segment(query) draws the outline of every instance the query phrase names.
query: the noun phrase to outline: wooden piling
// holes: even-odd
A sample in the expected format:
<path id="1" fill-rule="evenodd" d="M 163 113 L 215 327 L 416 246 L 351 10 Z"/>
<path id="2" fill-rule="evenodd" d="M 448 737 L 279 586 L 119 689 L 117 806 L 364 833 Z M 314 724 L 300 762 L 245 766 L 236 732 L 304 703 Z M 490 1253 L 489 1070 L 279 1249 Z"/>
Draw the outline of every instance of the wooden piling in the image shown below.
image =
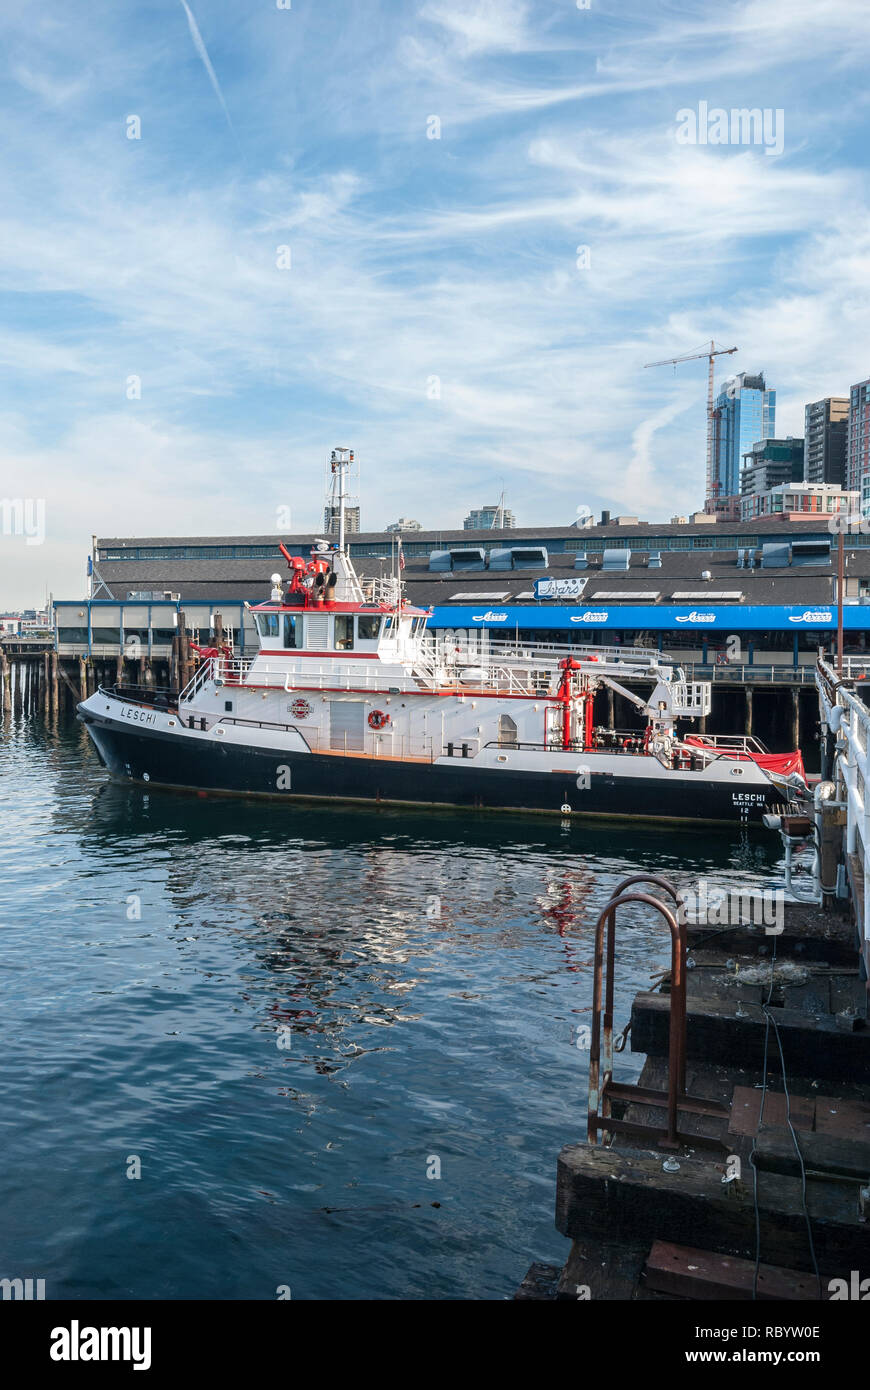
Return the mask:
<path id="1" fill-rule="evenodd" d="M 177 690 L 180 688 L 179 667 L 179 637 L 177 631 L 173 637 L 171 647 L 171 653 L 169 662 L 168 683 L 170 689 Z"/>
<path id="2" fill-rule="evenodd" d="M 819 836 L 820 873 L 823 895 L 823 906 L 830 910 L 836 903 L 836 890 L 846 819 L 845 809 L 835 808 L 823 801 L 821 805 L 821 824 Z"/>
<path id="3" fill-rule="evenodd" d="M 179 666 L 179 689 L 183 690 L 192 677 L 192 666 L 190 654 L 190 646 L 186 628 L 186 616 L 183 609 L 179 609 L 178 618 Z"/>

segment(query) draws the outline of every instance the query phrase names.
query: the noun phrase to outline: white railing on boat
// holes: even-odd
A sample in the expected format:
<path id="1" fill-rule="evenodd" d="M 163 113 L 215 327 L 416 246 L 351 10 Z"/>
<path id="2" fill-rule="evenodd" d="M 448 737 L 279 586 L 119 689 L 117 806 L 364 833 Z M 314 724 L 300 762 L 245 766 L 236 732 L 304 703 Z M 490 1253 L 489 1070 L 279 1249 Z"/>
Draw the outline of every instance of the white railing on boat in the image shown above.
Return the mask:
<path id="1" fill-rule="evenodd" d="M 706 733 L 698 736 L 703 738 L 704 744 L 713 747 L 721 752 L 768 754 L 769 750 L 755 735 L 722 735 Z"/>
<path id="2" fill-rule="evenodd" d="M 242 686 L 291 691 L 299 689 L 417 693 L 428 688 L 451 692 L 460 695 L 482 689 L 512 694 L 544 695 L 554 690 L 559 673 L 548 669 L 474 664 L 449 670 L 429 667 L 415 659 L 412 672 L 400 675 L 381 663 L 366 662 L 355 666 L 349 656 L 344 662 L 316 665 L 310 660 L 295 670 L 284 665 L 279 669 L 264 661 L 249 662 L 243 659 L 210 658 L 204 661 L 193 678 L 181 693 L 180 703 L 190 703 L 209 679 L 215 679 L 227 686 Z M 464 681 L 459 677 L 468 672 Z"/>
<path id="3" fill-rule="evenodd" d="M 658 654 L 638 649 L 589 649 L 556 644 L 532 648 L 509 643 L 467 654 L 448 645 L 423 644 L 412 651 L 400 652 L 394 664 L 387 660 L 354 663 L 353 652 L 341 653 L 341 662 L 332 659 L 316 664 L 307 657 L 294 666 L 291 650 L 280 667 L 259 658 L 209 658 L 203 661 L 179 697 L 182 703 L 190 703 L 209 679 L 215 678 L 225 684 L 270 688 L 326 690 L 418 692 L 427 689 L 461 694 L 475 690 L 534 696 L 555 695 L 560 679 L 559 661 L 567 654 L 579 660 L 595 656 L 601 664 L 590 667 L 589 675 L 613 675 L 622 680 L 672 678 L 675 715 L 695 717 L 709 712 L 709 686 L 699 682 L 681 682 L 679 669 L 661 668 L 652 660 Z M 618 659 L 610 660 L 611 651 L 619 651 Z"/>
<path id="4" fill-rule="evenodd" d="M 477 659 L 503 662 L 546 663 L 557 667 L 560 660 L 568 658 L 643 668 L 643 674 L 654 666 L 669 669 L 680 664 L 672 658 L 651 648 L 567 643 L 543 643 L 514 640 L 497 636 L 486 630 L 472 632 L 460 639 L 443 637 L 438 633 L 429 633 L 423 649 L 432 651 L 432 661 L 439 665 L 453 664 L 459 656 L 462 661 L 473 662 Z"/>
<path id="5" fill-rule="evenodd" d="M 828 659 L 821 657 L 818 662 L 816 679 L 823 732 L 834 740 L 833 765 L 832 772 L 836 789 L 836 801 L 843 803 L 846 814 L 845 847 L 847 855 L 861 862 L 863 894 L 855 893 L 856 917 L 863 917 L 861 928 L 864 942 L 870 942 L 870 794 L 870 709 L 857 692 L 844 682 L 864 682 L 870 675 L 870 667 L 865 659 L 858 657 L 844 657 L 842 672 L 838 672 Z"/>
<path id="6" fill-rule="evenodd" d="M 587 644 L 520 642 L 498 638 L 490 642 L 489 651 L 491 656 L 502 659 L 547 659 L 556 662 L 564 658 L 585 659 L 596 658 L 599 662 L 636 664 L 648 667 L 653 665 L 671 667 L 678 664 L 673 658 L 652 648 Z"/>
<path id="7" fill-rule="evenodd" d="M 391 577 L 363 579 L 359 581 L 364 603 L 383 605 L 394 607 L 402 600 L 402 589 L 400 581 Z"/>
<path id="8" fill-rule="evenodd" d="M 185 702 L 189 703 L 213 675 L 214 658 L 203 660 L 188 683 L 179 694 L 179 703 Z M 243 664 L 240 662 L 232 664 Z"/>

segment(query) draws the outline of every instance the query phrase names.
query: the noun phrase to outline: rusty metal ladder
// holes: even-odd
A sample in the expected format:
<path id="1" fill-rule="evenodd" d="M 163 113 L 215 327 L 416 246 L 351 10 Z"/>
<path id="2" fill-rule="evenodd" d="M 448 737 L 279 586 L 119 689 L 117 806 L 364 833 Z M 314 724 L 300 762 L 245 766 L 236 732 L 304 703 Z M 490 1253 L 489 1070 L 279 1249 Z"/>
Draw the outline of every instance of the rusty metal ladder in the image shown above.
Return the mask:
<path id="1" fill-rule="evenodd" d="M 592 1032 L 590 1050 L 588 1117 L 588 1142 L 598 1144 L 601 1130 L 632 1135 L 660 1148 L 677 1149 L 685 1145 L 719 1149 L 728 1147 L 723 1141 L 703 1135 L 683 1133 L 678 1128 L 678 1111 L 728 1119 L 728 1108 L 719 1103 L 686 1094 L 686 926 L 680 915 L 651 893 L 625 891 L 637 884 L 659 887 L 670 896 L 676 907 L 680 903 L 675 885 L 660 875 L 635 874 L 623 881 L 603 909 L 596 924 Z M 615 929 L 617 908 L 630 903 L 642 903 L 654 907 L 669 927 L 671 942 L 670 1007 L 667 1091 L 649 1088 L 633 1083 L 618 1083 L 613 1081 L 613 1020 L 615 964 Z M 612 1116 L 612 1101 L 617 1101 L 666 1109 L 666 1129 Z M 602 1060 L 602 993 L 604 997 L 603 1023 L 604 1041 Z"/>

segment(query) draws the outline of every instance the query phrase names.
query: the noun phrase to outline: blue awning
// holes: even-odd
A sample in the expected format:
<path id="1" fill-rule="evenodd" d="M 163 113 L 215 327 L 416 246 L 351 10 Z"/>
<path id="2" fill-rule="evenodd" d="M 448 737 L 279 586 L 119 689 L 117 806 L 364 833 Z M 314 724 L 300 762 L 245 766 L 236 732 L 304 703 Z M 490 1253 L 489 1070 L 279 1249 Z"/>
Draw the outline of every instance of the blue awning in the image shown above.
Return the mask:
<path id="1" fill-rule="evenodd" d="M 431 628 L 558 629 L 579 631 L 606 630 L 692 630 L 702 632 L 837 630 L 837 610 L 835 605 L 794 606 L 677 606 L 583 605 L 489 606 L 485 601 L 471 606 L 435 606 L 429 624 Z M 843 611 L 844 629 L 849 630 L 870 630 L 870 605 L 847 605 Z"/>

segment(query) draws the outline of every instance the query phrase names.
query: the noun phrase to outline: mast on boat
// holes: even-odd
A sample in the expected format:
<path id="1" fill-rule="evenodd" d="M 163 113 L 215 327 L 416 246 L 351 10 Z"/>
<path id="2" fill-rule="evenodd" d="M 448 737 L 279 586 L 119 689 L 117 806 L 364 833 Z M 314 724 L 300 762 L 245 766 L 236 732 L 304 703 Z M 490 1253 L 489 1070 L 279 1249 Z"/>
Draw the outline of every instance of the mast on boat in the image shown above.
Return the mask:
<path id="1" fill-rule="evenodd" d="M 327 515 L 330 522 L 337 516 L 338 524 L 338 551 L 344 557 L 346 548 L 346 508 L 348 496 L 346 484 L 347 478 L 354 463 L 354 451 L 347 446 L 339 446 L 331 450 L 330 467 L 330 484 L 327 505 Z M 332 530 L 331 524 L 327 529 Z"/>
<path id="2" fill-rule="evenodd" d="M 347 539 L 347 507 L 349 499 L 347 480 L 354 466 L 355 456 L 353 450 L 346 446 L 337 446 L 331 450 L 329 484 L 326 510 L 327 534 L 332 533 L 336 519 L 338 524 L 338 544 L 331 557 L 337 580 L 335 599 L 359 602 L 362 598 L 361 586 L 350 561 Z"/>

